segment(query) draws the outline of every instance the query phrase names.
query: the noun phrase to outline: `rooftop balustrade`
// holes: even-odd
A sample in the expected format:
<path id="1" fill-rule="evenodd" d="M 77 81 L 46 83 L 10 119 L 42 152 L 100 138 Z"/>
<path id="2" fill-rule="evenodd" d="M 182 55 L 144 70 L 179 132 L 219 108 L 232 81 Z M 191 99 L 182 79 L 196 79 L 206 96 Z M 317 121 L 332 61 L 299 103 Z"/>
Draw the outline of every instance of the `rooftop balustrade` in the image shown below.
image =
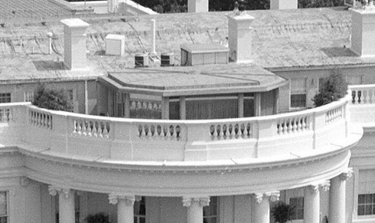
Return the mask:
<path id="1" fill-rule="evenodd" d="M 366 127 L 370 127 L 375 126 L 375 85 L 352 85 L 348 87 L 351 98 L 351 102 L 349 108 L 351 116 L 351 121 L 354 122 L 361 123 L 362 126 Z"/>
<path id="2" fill-rule="evenodd" d="M 226 160 L 231 162 L 275 160 L 299 158 L 328 152 L 328 147 L 334 143 L 342 144 L 348 136 L 348 105 L 351 101 L 349 96 L 340 100 L 321 107 L 302 111 L 269 116 L 245 118 L 210 120 L 150 120 L 118 118 L 86 115 L 42 109 L 26 103 L 20 103 L 0 104 L 0 145 L 7 146 L 18 146 L 40 153 L 44 153 L 76 159 L 85 158 L 115 162 L 152 161 L 156 162 L 207 161 L 222 161 Z"/>

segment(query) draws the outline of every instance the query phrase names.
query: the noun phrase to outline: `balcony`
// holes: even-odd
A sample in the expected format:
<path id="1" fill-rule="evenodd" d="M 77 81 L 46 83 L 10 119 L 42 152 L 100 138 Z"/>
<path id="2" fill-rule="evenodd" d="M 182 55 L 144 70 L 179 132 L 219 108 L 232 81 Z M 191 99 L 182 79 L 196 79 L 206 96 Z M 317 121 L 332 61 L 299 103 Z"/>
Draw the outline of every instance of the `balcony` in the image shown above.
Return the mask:
<path id="1" fill-rule="evenodd" d="M 66 184 L 67 178 L 69 187 L 79 190 L 100 191 L 115 191 L 119 188 L 126 188 L 126 192 L 154 196 L 181 196 L 193 193 L 221 195 L 251 193 L 265 190 L 269 191 L 306 186 L 312 182 L 321 181 L 335 177 L 347 168 L 350 157 L 350 148 L 358 142 L 362 135 L 362 129 L 349 123 L 348 107 L 352 100 L 350 96 L 322 107 L 297 112 L 260 117 L 214 120 L 144 120 L 93 116 L 41 109 L 26 103 L 0 104 L 0 144 L 4 149 L 11 149 L 25 157 L 27 176 L 32 179 L 51 184 Z"/>

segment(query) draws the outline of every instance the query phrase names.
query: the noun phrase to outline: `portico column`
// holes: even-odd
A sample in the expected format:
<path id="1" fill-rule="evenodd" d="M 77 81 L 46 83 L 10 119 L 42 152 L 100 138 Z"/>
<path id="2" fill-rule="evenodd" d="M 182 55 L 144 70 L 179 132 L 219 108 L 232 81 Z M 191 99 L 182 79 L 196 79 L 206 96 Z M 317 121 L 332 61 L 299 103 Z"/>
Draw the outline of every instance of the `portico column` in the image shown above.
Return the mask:
<path id="1" fill-rule="evenodd" d="M 117 223 L 134 223 L 134 203 L 136 200 L 136 196 L 130 195 L 124 195 L 110 194 L 109 197 L 109 202 L 112 204 L 117 204 Z"/>
<path id="2" fill-rule="evenodd" d="M 311 185 L 304 188 L 304 223 L 319 223 L 320 221 L 320 189 L 321 187 L 325 191 L 329 189 L 329 182 L 325 182 L 321 184 L 319 184 Z"/>
<path id="3" fill-rule="evenodd" d="M 187 207 L 187 223 L 203 223 L 203 208 L 204 206 L 208 206 L 210 201 L 209 197 L 199 197 L 195 198 L 187 197 L 183 197 L 182 203 L 183 201 L 183 206 Z"/>
<path id="4" fill-rule="evenodd" d="M 345 195 L 346 191 L 346 182 L 351 176 L 353 171 L 352 168 L 348 168 L 345 172 L 336 177 L 331 179 L 331 185 L 329 197 L 329 222 L 332 223 L 345 223 L 346 221 L 346 199 Z"/>
<path id="5" fill-rule="evenodd" d="M 59 196 L 59 223 L 75 223 L 75 209 L 74 194 L 70 189 L 64 188 L 60 188 L 53 186 L 49 186 L 49 191 L 50 195 L 55 196 L 58 192 Z"/>
<path id="6" fill-rule="evenodd" d="M 273 192 L 265 193 L 257 193 L 253 194 L 252 199 L 252 203 L 251 208 L 252 206 L 251 217 L 251 223 L 269 223 L 270 221 L 270 200 L 273 202 L 278 200 L 280 195 L 281 194 L 277 191 Z"/>

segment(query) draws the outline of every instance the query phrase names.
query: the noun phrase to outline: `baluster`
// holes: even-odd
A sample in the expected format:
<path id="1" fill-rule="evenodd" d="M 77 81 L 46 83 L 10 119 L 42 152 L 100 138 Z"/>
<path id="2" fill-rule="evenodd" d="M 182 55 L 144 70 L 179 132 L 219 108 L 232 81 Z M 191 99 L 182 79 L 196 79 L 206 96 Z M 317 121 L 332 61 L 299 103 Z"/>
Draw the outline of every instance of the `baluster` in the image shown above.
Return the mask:
<path id="1" fill-rule="evenodd" d="M 86 136 L 87 134 L 87 126 L 86 125 L 87 123 L 84 119 L 82 122 L 82 135 Z"/>
<path id="2" fill-rule="evenodd" d="M 162 131 L 162 127 L 159 125 L 157 125 L 157 135 L 159 139 L 162 139 L 162 133 L 163 135 Z"/>
<path id="3" fill-rule="evenodd" d="M 374 93 L 373 89 L 369 89 L 368 94 L 369 92 L 369 103 L 372 104 L 374 99 L 374 97 L 373 93 Z"/>
<path id="4" fill-rule="evenodd" d="M 218 140 L 219 139 L 219 135 L 217 130 L 217 126 L 216 125 L 212 125 L 214 126 L 213 131 L 213 133 L 214 139 Z"/>
<path id="5" fill-rule="evenodd" d="M 368 89 L 364 89 L 363 92 L 363 103 L 366 104 L 368 103 Z"/>
<path id="6" fill-rule="evenodd" d="M 0 112 L 0 120 L 1 122 L 5 122 L 5 116 L 4 113 L 5 115 L 5 110 L 3 109 L 1 109 Z"/>
<path id="7" fill-rule="evenodd" d="M 220 139 L 224 139 L 225 135 L 224 128 L 224 124 L 222 125 L 217 126 L 219 127 Z"/>
<path id="8" fill-rule="evenodd" d="M 92 136 L 97 137 L 97 121 L 94 122 L 93 120 L 92 132 Z"/>
<path id="9" fill-rule="evenodd" d="M 87 134 L 88 136 L 92 136 L 92 124 L 91 126 L 92 122 L 93 121 L 87 121 Z"/>
<path id="10" fill-rule="evenodd" d="M 170 136 L 170 131 L 168 126 L 164 126 L 165 135 L 164 139 L 167 140 L 169 139 L 171 135 Z"/>
<path id="11" fill-rule="evenodd" d="M 250 122 L 249 124 L 248 122 L 246 126 L 247 134 L 247 138 L 252 138 L 252 130 Z"/>
<path id="12" fill-rule="evenodd" d="M 105 122 L 104 125 L 103 133 L 103 137 L 108 138 L 109 138 L 109 134 L 110 128 L 109 130 L 110 126 L 109 123 Z"/>
<path id="13" fill-rule="evenodd" d="M 7 118 L 8 116 L 7 121 L 10 122 L 13 120 L 12 112 L 12 109 L 8 108 L 10 109 L 6 109 L 7 113 Z"/>
<path id="14" fill-rule="evenodd" d="M 78 134 L 81 135 L 82 135 L 82 121 L 80 120 L 77 121 L 78 127 Z"/>
<path id="15" fill-rule="evenodd" d="M 175 127 L 172 125 L 170 125 L 169 130 L 170 135 L 170 139 L 173 140 L 175 137 L 175 133 L 176 135 L 175 131 Z"/>
<path id="16" fill-rule="evenodd" d="M 99 137 L 103 137 L 103 132 L 104 126 L 103 122 L 100 122 L 98 125 L 98 135 Z"/>
<path id="17" fill-rule="evenodd" d="M 77 122 L 75 118 L 73 121 L 73 133 L 77 133 Z"/>

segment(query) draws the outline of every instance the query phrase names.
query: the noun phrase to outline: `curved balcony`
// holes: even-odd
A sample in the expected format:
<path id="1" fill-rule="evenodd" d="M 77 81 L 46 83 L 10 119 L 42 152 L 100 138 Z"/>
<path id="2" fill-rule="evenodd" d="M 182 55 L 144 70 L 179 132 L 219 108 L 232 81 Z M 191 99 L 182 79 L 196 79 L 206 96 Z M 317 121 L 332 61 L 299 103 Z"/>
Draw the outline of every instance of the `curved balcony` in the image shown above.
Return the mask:
<path id="1" fill-rule="evenodd" d="M 41 109 L 28 104 L 0 104 L 0 143 L 6 148 L 17 147 L 19 152 L 25 156 L 28 177 L 43 182 L 68 186 L 76 189 L 111 192 L 124 189 L 134 194 L 176 196 L 191 194 L 212 194 L 217 195 L 251 193 L 257 191 L 293 188 L 307 185 L 313 181 L 322 181 L 337 176 L 347 168 L 350 157 L 350 148 L 357 143 L 362 135 L 362 130 L 349 125 L 348 104 L 351 99 L 347 98 L 321 107 L 303 111 L 262 117 L 216 120 L 150 120 L 130 119 L 93 116 Z"/>

